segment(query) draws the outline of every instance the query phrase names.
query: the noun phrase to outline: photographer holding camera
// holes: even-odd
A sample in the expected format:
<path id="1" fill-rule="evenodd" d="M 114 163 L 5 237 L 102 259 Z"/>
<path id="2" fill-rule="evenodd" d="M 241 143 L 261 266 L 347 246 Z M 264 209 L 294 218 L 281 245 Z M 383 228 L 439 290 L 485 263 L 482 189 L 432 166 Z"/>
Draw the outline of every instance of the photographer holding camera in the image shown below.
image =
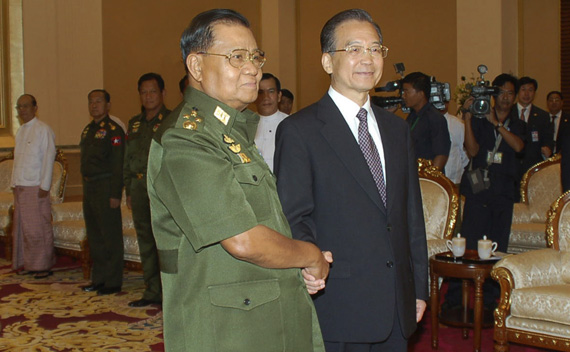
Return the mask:
<path id="1" fill-rule="evenodd" d="M 433 165 L 443 171 L 449 155 L 451 142 L 446 119 L 430 102 L 430 98 L 431 84 L 430 77 L 420 72 L 414 72 L 405 76 L 402 82 L 402 99 L 407 107 L 411 108 L 411 112 L 406 120 L 410 127 L 416 158 L 423 158 L 428 160 L 432 160 Z"/>
<path id="2" fill-rule="evenodd" d="M 472 95 L 464 104 L 461 110 L 465 125 L 465 145 L 467 153 L 471 159 L 471 165 L 463 175 L 461 183 L 461 192 L 465 197 L 464 214 L 461 231 L 468 249 L 477 249 L 477 240 L 486 235 L 498 244 L 497 250 L 506 253 L 512 219 L 514 201 L 516 192 L 517 164 L 515 153 L 523 150 L 525 126 L 518 118 L 512 108 L 515 102 L 518 80 L 509 74 L 500 74 L 492 83 L 493 87 L 486 87 L 488 92 L 497 92 L 493 97 L 495 107 L 487 107 L 488 114 L 482 114 L 477 108 L 482 100 L 489 99 L 489 96 L 481 97 L 472 91 Z M 455 308 L 461 305 L 461 284 L 457 282 L 450 282 L 444 308 Z M 485 284 L 484 304 L 487 309 L 495 308 L 500 291 L 488 280 Z"/>

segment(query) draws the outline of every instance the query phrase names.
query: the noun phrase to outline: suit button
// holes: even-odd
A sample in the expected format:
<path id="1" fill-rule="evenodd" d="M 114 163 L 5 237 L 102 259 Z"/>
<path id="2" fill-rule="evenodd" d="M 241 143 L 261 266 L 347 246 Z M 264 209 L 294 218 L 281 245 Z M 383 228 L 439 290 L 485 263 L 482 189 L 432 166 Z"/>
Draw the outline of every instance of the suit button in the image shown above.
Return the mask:
<path id="1" fill-rule="evenodd" d="M 387 260 L 386 265 L 388 268 L 392 268 L 394 264 L 393 263 L 392 261 L 388 261 Z"/>
<path id="2" fill-rule="evenodd" d="M 388 232 L 390 232 L 392 228 L 391 225 L 387 225 L 387 228 L 386 228 Z"/>
<path id="3" fill-rule="evenodd" d="M 253 175 L 253 180 L 255 181 L 259 180 L 258 179 L 256 175 Z"/>
<path id="4" fill-rule="evenodd" d="M 251 303 L 250 299 L 247 298 L 243 300 L 245 301 L 243 302 L 245 306 L 246 305 L 247 306 L 251 304 Z"/>

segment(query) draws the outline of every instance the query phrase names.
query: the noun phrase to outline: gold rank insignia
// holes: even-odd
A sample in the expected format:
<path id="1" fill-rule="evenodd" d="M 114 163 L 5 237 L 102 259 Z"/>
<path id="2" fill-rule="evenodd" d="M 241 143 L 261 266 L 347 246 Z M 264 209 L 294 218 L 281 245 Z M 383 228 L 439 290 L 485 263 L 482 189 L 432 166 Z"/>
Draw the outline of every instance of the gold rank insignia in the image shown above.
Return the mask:
<path id="1" fill-rule="evenodd" d="M 103 120 L 100 124 L 100 127 L 104 127 L 105 126 L 105 122 Z"/>
<path id="2" fill-rule="evenodd" d="M 224 111 L 221 107 L 217 106 L 214 112 L 214 116 L 219 120 L 225 125 L 227 125 L 228 121 L 229 121 L 230 115 Z"/>
<path id="3" fill-rule="evenodd" d="M 195 121 L 199 123 L 200 123 L 204 120 L 203 119 L 199 117 L 195 117 Z"/>
<path id="4" fill-rule="evenodd" d="M 115 125 L 110 125 L 110 128 L 113 132 L 116 128 Z"/>
<path id="5" fill-rule="evenodd" d="M 230 137 L 224 134 L 223 135 L 223 141 L 227 144 L 232 144 L 236 142 Z"/>
<path id="6" fill-rule="evenodd" d="M 196 122 L 192 121 L 185 121 L 183 124 L 183 128 L 191 130 L 195 130 L 197 129 L 197 125 Z"/>
<path id="7" fill-rule="evenodd" d="M 158 118 L 160 122 L 163 118 L 163 115 L 161 114 L 159 114 Z"/>
<path id="8" fill-rule="evenodd" d="M 193 108 L 191 113 L 190 116 L 194 118 L 198 117 L 197 116 L 197 109 L 195 108 Z"/>
<path id="9" fill-rule="evenodd" d="M 251 160 L 245 153 L 241 152 L 237 154 L 240 159 L 241 159 L 242 163 L 250 163 L 251 161 Z"/>
<path id="10" fill-rule="evenodd" d="M 241 145 L 239 144 L 232 144 L 227 147 L 232 151 L 232 152 L 237 154 L 241 152 Z"/>
<path id="11" fill-rule="evenodd" d="M 183 116 L 184 119 L 189 119 L 190 117 L 190 115 L 186 114 L 184 115 Z"/>

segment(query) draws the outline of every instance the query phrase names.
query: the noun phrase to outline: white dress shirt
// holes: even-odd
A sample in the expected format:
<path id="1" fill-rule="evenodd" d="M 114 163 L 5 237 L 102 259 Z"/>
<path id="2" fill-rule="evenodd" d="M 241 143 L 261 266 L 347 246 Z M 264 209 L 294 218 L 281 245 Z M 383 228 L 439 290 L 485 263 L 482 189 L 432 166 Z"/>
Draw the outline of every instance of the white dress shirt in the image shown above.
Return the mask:
<path id="1" fill-rule="evenodd" d="M 273 171 L 273 164 L 275 148 L 275 133 L 279 123 L 285 119 L 288 115 L 278 110 L 275 113 L 269 116 L 264 116 L 260 115 L 260 120 L 257 129 L 255 139 L 255 143 L 261 155 L 272 171 Z"/>
<path id="2" fill-rule="evenodd" d="M 555 143 L 556 141 L 560 124 L 561 117 L 562 113 L 562 110 L 557 113 L 558 114 L 553 115 L 549 113 L 549 117 L 552 122 L 552 116 L 556 116 L 555 120 L 554 121 L 554 132 L 553 139 Z"/>
<path id="3" fill-rule="evenodd" d="M 457 184 L 461 183 L 461 179 L 465 166 L 469 163 L 469 159 L 464 148 L 465 127 L 463 121 L 455 116 L 446 112 L 444 115 L 447 121 L 451 141 L 451 145 L 448 159 L 445 166 L 445 174 L 453 183 Z"/>
<path id="4" fill-rule="evenodd" d="M 40 186 L 41 190 L 49 191 L 51 186 L 52 174 L 56 151 L 55 144 L 55 136 L 51 128 L 46 124 L 35 117 L 20 127 L 17 132 L 15 140 L 14 161 L 13 166 L 11 183 L 12 187 L 19 186 Z"/>
<path id="5" fill-rule="evenodd" d="M 371 108 L 369 95 L 365 104 L 361 107 L 353 101 L 339 93 L 331 85 L 328 91 L 328 93 L 331 98 L 340 111 L 358 144 L 358 132 L 359 120 L 356 116 L 361 108 L 367 109 L 367 120 L 369 132 L 379 154 L 381 160 L 385 184 L 387 185 L 385 159 L 383 146 L 379 129 L 375 116 Z"/>

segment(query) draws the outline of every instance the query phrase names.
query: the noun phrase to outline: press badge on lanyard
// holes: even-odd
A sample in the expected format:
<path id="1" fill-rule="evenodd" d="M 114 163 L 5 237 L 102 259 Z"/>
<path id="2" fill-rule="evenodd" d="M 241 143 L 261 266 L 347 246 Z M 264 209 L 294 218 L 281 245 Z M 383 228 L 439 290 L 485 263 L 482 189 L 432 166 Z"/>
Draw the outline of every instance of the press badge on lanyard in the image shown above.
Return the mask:
<path id="1" fill-rule="evenodd" d="M 502 152 L 496 152 L 495 151 L 494 156 L 492 151 L 488 151 L 487 154 L 487 163 L 489 164 L 493 163 L 498 164 L 502 164 L 502 160 L 503 154 Z"/>

